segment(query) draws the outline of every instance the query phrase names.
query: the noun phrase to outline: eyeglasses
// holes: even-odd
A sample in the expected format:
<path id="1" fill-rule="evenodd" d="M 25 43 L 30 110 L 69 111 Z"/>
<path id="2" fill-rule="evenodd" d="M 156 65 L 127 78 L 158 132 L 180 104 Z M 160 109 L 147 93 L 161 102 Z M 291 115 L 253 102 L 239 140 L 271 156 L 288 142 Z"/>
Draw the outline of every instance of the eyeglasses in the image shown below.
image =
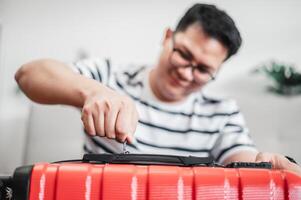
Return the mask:
<path id="1" fill-rule="evenodd" d="M 174 67 L 185 68 L 191 68 L 194 78 L 195 81 L 198 82 L 208 82 L 214 80 L 215 80 L 216 75 L 212 73 L 208 67 L 204 65 L 200 64 L 196 64 L 198 65 L 192 63 L 192 55 L 189 53 L 187 53 L 178 48 L 175 47 L 175 39 L 173 34 L 172 39 L 172 43 L 173 47 L 172 52 L 169 57 L 169 61 Z"/>

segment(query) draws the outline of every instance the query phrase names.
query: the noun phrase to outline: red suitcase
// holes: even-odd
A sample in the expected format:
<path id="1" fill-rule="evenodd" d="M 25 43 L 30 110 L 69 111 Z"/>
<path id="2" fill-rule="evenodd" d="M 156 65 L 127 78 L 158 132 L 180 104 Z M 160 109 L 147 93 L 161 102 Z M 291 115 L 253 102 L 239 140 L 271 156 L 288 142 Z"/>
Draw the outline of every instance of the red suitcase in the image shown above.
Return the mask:
<path id="1" fill-rule="evenodd" d="M 12 196 L 12 199 L 47 200 L 128 200 L 180 200 L 223 199 L 242 199 L 246 200 L 281 199 L 301 199 L 301 177 L 287 171 L 275 170 L 271 170 L 271 163 L 233 163 L 226 166 L 215 165 L 210 158 L 187 157 L 156 155 L 134 154 L 86 154 L 82 160 L 78 161 L 50 163 L 44 163 L 17 168 L 12 178 L 3 179 L 2 184 L 6 185 L 7 194 L 2 199 Z"/>

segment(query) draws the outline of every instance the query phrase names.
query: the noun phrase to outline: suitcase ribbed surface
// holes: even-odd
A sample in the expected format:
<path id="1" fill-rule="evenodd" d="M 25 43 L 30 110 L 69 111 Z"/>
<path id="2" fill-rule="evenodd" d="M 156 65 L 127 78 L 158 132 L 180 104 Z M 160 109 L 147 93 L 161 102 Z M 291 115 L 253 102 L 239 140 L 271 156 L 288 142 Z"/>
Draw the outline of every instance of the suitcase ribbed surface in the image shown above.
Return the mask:
<path id="1" fill-rule="evenodd" d="M 285 171 L 262 169 L 233 169 L 214 167 L 189 167 L 167 166 L 152 165 L 148 166 L 143 165 L 109 164 L 68 163 L 56 164 L 51 164 L 46 163 L 35 165 L 32 172 L 30 187 L 30 200 L 90 200 L 175 200 L 228 199 L 261 200 L 265 199 L 272 200 L 301 199 L 301 181 L 300 177 Z"/>

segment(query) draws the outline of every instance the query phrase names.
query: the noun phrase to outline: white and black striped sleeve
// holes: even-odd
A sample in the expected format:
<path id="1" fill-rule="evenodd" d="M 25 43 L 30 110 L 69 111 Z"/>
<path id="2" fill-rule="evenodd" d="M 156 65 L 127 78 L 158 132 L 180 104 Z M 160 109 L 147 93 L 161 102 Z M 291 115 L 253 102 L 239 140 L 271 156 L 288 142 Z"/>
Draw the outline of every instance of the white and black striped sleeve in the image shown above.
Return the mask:
<path id="1" fill-rule="evenodd" d="M 229 117 L 225 124 L 220 129 L 220 134 L 213 148 L 211 153 L 217 162 L 221 163 L 232 155 L 240 151 L 245 151 L 245 150 L 257 152 L 257 150 L 249 134 L 249 131 L 246 125 L 243 115 L 239 112 L 237 114 L 229 116 Z M 232 101 L 228 103 L 232 110 L 239 110 L 235 102 Z"/>
<path id="2" fill-rule="evenodd" d="M 86 77 L 96 80 L 105 84 L 107 84 L 111 76 L 111 68 L 110 61 L 106 59 L 86 59 L 78 61 L 77 61 L 71 64 L 71 67 L 75 72 L 80 74 Z"/>

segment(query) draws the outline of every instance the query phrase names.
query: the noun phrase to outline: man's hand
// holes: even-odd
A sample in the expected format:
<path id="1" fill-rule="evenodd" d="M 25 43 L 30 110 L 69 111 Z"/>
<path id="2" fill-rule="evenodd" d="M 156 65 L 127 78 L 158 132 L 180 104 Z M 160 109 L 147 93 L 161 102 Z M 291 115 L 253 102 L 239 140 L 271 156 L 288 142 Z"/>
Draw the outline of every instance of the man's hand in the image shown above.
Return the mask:
<path id="1" fill-rule="evenodd" d="M 225 160 L 223 162 L 224 165 L 228 164 L 232 162 L 271 162 L 274 169 L 287 170 L 288 170 L 297 174 L 301 177 L 301 167 L 295 163 L 291 162 L 284 156 L 280 154 L 263 152 L 245 151 L 241 151 L 231 156 Z"/>
<path id="2" fill-rule="evenodd" d="M 23 65 L 16 73 L 15 78 L 23 92 L 31 99 L 36 102 L 44 104 L 61 104 L 74 106 L 82 109 L 82 120 L 87 133 L 92 136 L 98 135 L 116 139 L 121 142 L 126 140 L 130 143 L 132 142 L 132 138 L 136 128 L 138 120 L 138 115 L 134 104 L 130 98 L 118 94 L 109 88 L 99 82 L 85 77 L 75 73 L 65 64 L 59 61 L 51 59 L 41 59 Z"/>
<path id="3" fill-rule="evenodd" d="M 135 131 L 137 125 L 138 119 L 138 113 L 135 106 L 134 102 L 128 97 L 117 93 L 109 88 L 105 88 L 101 93 L 99 92 L 89 95 L 86 99 L 83 106 L 82 111 L 82 119 L 86 132 L 91 136 L 98 136 L 105 137 L 118 140 L 120 142 L 124 142 L 126 139 L 130 144 L 133 140 L 133 135 Z"/>
<path id="4" fill-rule="evenodd" d="M 301 176 L 301 167 L 298 165 L 294 163 L 289 161 L 286 157 L 280 154 L 270 153 L 265 152 L 261 152 L 259 153 L 258 153 L 255 159 L 255 162 L 271 162 L 274 169 L 288 170 L 293 172 Z"/>

